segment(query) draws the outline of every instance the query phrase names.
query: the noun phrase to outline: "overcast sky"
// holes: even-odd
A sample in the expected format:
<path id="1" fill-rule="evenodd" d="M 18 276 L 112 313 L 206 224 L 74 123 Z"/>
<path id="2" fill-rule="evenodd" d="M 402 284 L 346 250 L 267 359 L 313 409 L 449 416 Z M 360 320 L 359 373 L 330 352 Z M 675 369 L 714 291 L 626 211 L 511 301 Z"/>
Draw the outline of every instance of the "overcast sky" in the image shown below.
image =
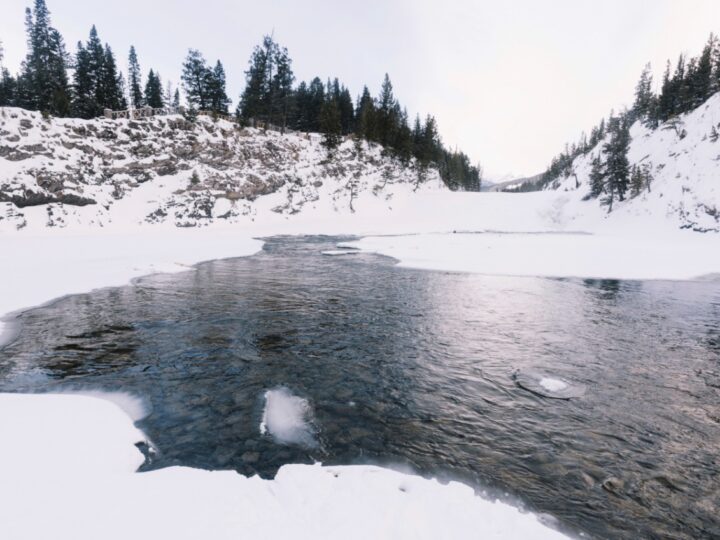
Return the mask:
<path id="1" fill-rule="evenodd" d="M 330 0 L 266 0 L 250 2 L 227 0 L 47 0 L 54 26 L 61 31 L 72 53 L 78 40 L 86 40 L 91 25 L 96 23 L 101 39 L 111 45 L 125 71 L 129 46 L 135 44 L 143 71 L 154 67 L 165 80 L 179 81 L 181 61 L 189 47 L 200 49 L 211 62 L 222 59 L 228 76 L 229 93 L 235 104 L 243 85 L 248 56 L 263 34 L 274 31 L 276 39 L 289 49 L 298 79 L 337 76 L 357 95 L 366 82 L 376 94 L 385 71 L 390 74 L 398 98 L 411 114 L 435 114 L 444 143 L 464 150 L 492 176 L 509 173 L 530 174 L 540 172 L 563 146 L 615 108 L 631 103 L 634 86 L 645 63 L 651 61 L 659 79 L 666 59 L 684 52 L 698 55 L 710 31 L 720 32 L 720 0 L 442 0 L 357 0 L 350 3 Z M 15 72 L 25 54 L 24 9 L 32 0 L 3 0 L 0 9 L 0 36 L 6 51 L 5 65 Z"/>

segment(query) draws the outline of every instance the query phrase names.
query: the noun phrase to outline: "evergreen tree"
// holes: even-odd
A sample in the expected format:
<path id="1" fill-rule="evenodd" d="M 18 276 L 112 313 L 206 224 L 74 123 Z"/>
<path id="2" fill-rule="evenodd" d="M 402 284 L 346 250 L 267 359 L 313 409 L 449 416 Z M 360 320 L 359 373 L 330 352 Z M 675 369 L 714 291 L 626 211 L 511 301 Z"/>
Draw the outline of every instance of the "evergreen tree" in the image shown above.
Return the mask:
<path id="1" fill-rule="evenodd" d="M 673 91 L 673 87 L 670 78 L 670 62 L 667 61 L 660 95 L 658 99 L 658 106 L 657 111 L 658 117 L 661 121 L 665 121 L 673 115 L 673 104 L 674 100 Z"/>
<path id="2" fill-rule="evenodd" d="M 144 102 L 148 107 L 157 108 L 164 108 L 162 84 L 159 76 L 151 69 L 148 74 L 148 78 L 146 83 L 144 95 Z"/>
<path id="3" fill-rule="evenodd" d="M 358 99 L 355 117 L 355 132 L 357 136 L 369 141 L 374 141 L 377 139 L 376 128 L 376 110 L 375 103 L 370 94 L 369 89 L 365 86 L 361 95 Z"/>
<path id="4" fill-rule="evenodd" d="M 601 157 L 599 155 L 592 158 L 591 169 L 589 176 L 590 186 L 590 197 L 596 198 L 604 192 L 605 188 L 605 174 Z"/>
<path id="5" fill-rule="evenodd" d="M 308 115 L 309 121 L 308 130 L 315 132 L 321 131 L 321 115 L 326 99 L 325 88 L 320 78 L 316 76 L 311 82 L 309 87 L 308 108 Z"/>
<path id="6" fill-rule="evenodd" d="M 22 91 L 20 95 L 22 106 L 60 116 L 66 115 L 70 109 L 70 98 L 66 64 L 66 54 L 63 40 L 58 31 L 51 26 L 49 11 L 44 0 L 35 0 L 33 11 L 29 7 L 26 11 L 26 27 L 28 38 L 28 52 L 22 66 L 19 86 Z"/>
<path id="7" fill-rule="evenodd" d="M 208 74 L 210 71 L 204 58 L 198 50 L 190 49 L 183 65 L 182 81 L 186 99 L 190 107 L 199 110 L 210 110 L 212 102 L 211 99 L 211 89 L 208 83 L 212 78 Z"/>
<path id="8" fill-rule="evenodd" d="M 288 123 L 288 118 L 292 114 L 293 100 L 293 90 L 292 86 L 295 78 L 292 68 L 292 61 L 286 48 L 275 47 L 275 73 L 272 82 L 272 93 L 275 105 L 275 111 L 273 116 L 277 118 L 283 134 Z"/>
<path id="9" fill-rule="evenodd" d="M 711 96 L 713 85 L 713 56 L 716 46 L 716 40 L 715 35 L 711 34 L 697 63 L 691 83 L 691 90 L 692 98 L 691 107 L 695 108 L 701 104 Z"/>
<path id="10" fill-rule="evenodd" d="M 343 85 L 341 88 L 338 100 L 338 106 L 340 113 L 341 119 L 342 133 L 345 135 L 352 133 L 354 129 L 354 106 L 351 94 L 347 88 Z"/>
<path id="11" fill-rule="evenodd" d="M 634 117 L 643 121 L 643 124 L 649 127 L 654 127 L 653 124 L 655 116 L 655 97 L 652 88 L 652 78 L 651 65 L 648 63 L 642 72 L 641 77 L 636 87 L 635 94 L 635 102 L 632 111 Z"/>
<path id="12" fill-rule="evenodd" d="M 394 148 L 399 159 L 405 164 L 408 164 L 413 155 L 413 134 L 408 124 L 407 115 L 407 111 L 404 110 L 399 113 L 399 123 L 394 143 Z"/>
<path id="13" fill-rule="evenodd" d="M 74 116 L 81 118 L 92 118 L 96 113 L 98 109 L 94 91 L 94 83 L 91 71 L 89 55 L 81 42 L 78 42 L 75 63 L 75 69 L 73 75 L 73 91 L 72 112 Z"/>
<path id="14" fill-rule="evenodd" d="M 392 84 L 387 72 L 383 81 L 380 95 L 378 99 L 377 121 L 378 137 L 378 141 L 384 146 L 388 146 L 391 142 L 393 138 L 396 125 L 395 110 L 396 102 L 394 97 Z"/>
<path id="15" fill-rule="evenodd" d="M 213 70 L 207 73 L 208 82 L 210 97 L 210 109 L 213 113 L 218 114 L 227 115 L 230 102 L 226 93 L 226 75 L 222 63 L 218 60 Z"/>
<path id="16" fill-rule="evenodd" d="M 416 156 L 419 162 L 422 166 L 426 166 L 433 162 L 437 161 L 439 157 L 438 150 L 440 145 L 437 130 L 437 125 L 434 117 L 427 115 L 422 131 L 422 137 L 419 145 L 416 149 Z"/>
<path id="17" fill-rule="evenodd" d="M 92 118 L 102 115 L 104 109 L 118 110 L 128 108 L 124 94 L 124 81 L 116 66 L 115 59 L 111 49 L 108 45 L 103 46 L 99 38 L 96 27 L 92 26 L 87 44 L 78 43 L 78 48 L 75 60 L 75 70 L 73 76 L 73 97 L 72 108 L 73 114 L 81 118 Z"/>
<path id="18" fill-rule="evenodd" d="M 609 206 L 610 212 L 616 196 L 618 200 L 623 201 L 628 187 L 630 170 L 627 155 L 630 142 L 629 127 L 625 118 L 621 117 L 611 124 L 610 140 L 602 147 L 607 157 L 606 158 L 606 176 L 605 189 L 607 196 L 603 203 Z"/>
<path id="19" fill-rule="evenodd" d="M 130 102 L 134 108 L 139 108 L 144 105 L 143 98 L 143 93 L 141 87 L 141 82 L 142 78 L 140 66 L 134 46 L 131 46 L 128 59 L 128 70 L 129 92 Z"/>
<path id="20" fill-rule="evenodd" d="M 642 190 L 644 184 L 642 171 L 637 165 L 633 165 L 630 176 L 630 193 L 632 198 L 637 197 Z"/>
<path id="21" fill-rule="evenodd" d="M 178 108 L 180 107 L 180 94 L 178 89 L 176 89 L 174 95 L 172 103 L 173 107 Z"/>
<path id="22" fill-rule="evenodd" d="M 0 42 L 0 106 L 11 106 L 15 104 L 15 100 L 16 82 L 7 69 L 3 66 L 4 52 L 1 40 Z"/>
<path id="23" fill-rule="evenodd" d="M 342 139 L 342 129 L 340 113 L 336 100 L 329 97 L 325 102 L 322 107 L 321 117 L 320 121 L 321 131 L 323 134 L 323 144 L 330 152 L 338 146 Z"/>
<path id="24" fill-rule="evenodd" d="M 294 107 L 290 109 L 288 123 L 294 129 L 301 131 L 309 131 L 309 120 L 310 96 L 307 84 L 303 80 L 295 91 L 293 97 Z"/>
<path id="25" fill-rule="evenodd" d="M 267 65 L 268 63 L 267 52 L 264 47 L 256 46 L 251 56 L 249 69 L 245 72 L 246 78 L 246 87 L 241 95 L 237 110 L 237 115 L 239 119 L 245 123 L 252 122 L 253 127 L 256 127 L 258 120 L 262 120 L 263 114 L 264 97 L 266 93 L 267 84 Z"/>
<path id="26" fill-rule="evenodd" d="M 114 55 L 110 47 L 106 43 L 104 51 L 104 56 L 98 83 L 101 88 L 100 94 L 103 98 L 103 102 L 101 102 L 101 107 L 113 110 L 121 110 L 126 108 L 126 102 L 123 89 L 124 83 L 121 75 L 117 69 Z"/>

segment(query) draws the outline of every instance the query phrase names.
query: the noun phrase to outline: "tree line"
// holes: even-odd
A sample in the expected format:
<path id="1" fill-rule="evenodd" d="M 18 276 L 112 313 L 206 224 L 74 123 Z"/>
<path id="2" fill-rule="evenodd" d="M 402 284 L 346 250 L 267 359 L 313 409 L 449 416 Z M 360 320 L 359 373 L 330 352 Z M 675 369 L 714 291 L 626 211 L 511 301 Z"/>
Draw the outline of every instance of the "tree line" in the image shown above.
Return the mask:
<path id="1" fill-rule="evenodd" d="M 164 88 L 159 74 L 151 69 L 143 86 L 136 48 L 131 47 L 128 58 L 129 68 L 129 89 L 119 68 L 113 51 L 107 43 L 103 44 L 94 25 L 91 29 L 86 43 L 78 42 L 75 55 L 67 53 L 63 38 L 51 24 L 50 13 L 44 0 L 35 0 L 33 8 L 26 10 L 27 55 L 22 63 L 20 73 L 14 78 L 4 66 L 0 71 L 0 106 L 14 106 L 41 111 L 45 114 L 64 117 L 92 118 L 101 115 L 104 109 L 120 110 L 128 108 L 128 101 L 135 107 L 151 106 L 157 108 L 172 104 L 179 105 L 180 93 L 169 84 Z M 68 70 L 72 70 L 72 77 L 68 77 Z"/>
<path id="2" fill-rule="evenodd" d="M 437 166 L 444 181 L 453 189 L 480 190 L 481 171 L 464 153 L 446 148 L 439 137 L 436 120 L 430 115 L 421 120 L 419 116 L 410 121 L 407 111 L 395 97 L 389 76 L 385 75 L 379 94 L 373 97 L 366 85 L 355 101 L 347 87 L 336 78 L 325 82 L 319 77 L 296 85 L 289 52 L 268 35 L 252 51 L 245 77 L 245 86 L 233 115 L 240 124 L 248 126 L 323 133 L 323 143 L 331 153 L 346 137 L 380 144 L 386 152 L 407 163 L 414 158 L 421 167 Z M 79 42 L 74 55 L 68 54 L 61 34 L 53 27 L 45 0 L 34 0 L 33 8 L 26 9 L 27 55 L 16 78 L 2 66 L 2 48 L 0 43 L 0 106 L 15 106 L 61 117 L 95 118 L 102 115 L 104 109 L 121 110 L 146 106 L 157 108 L 180 105 L 180 92 L 169 84 L 164 88 L 158 71 L 149 69 L 144 84 L 136 48 L 131 46 L 128 56 L 127 81 L 119 68 L 113 50 L 99 38 L 97 28 L 93 26 L 85 43 Z M 182 65 L 182 87 L 190 116 L 200 110 L 219 116 L 229 115 L 231 102 L 226 93 L 226 75 L 222 62 L 209 63 L 197 49 L 190 49 Z"/>
<path id="3" fill-rule="evenodd" d="M 611 210 L 614 202 L 638 195 L 644 190 L 650 190 L 653 178 L 648 164 L 630 167 L 627 154 L 631 139 L 629 129 L 637 120 L 649 129 L 656 129 L 662 125 L 677 126 L 679 116 L 695 109 L 720 90 L 720 42 L 715 35 L 711 34 L 699 56 L 689 58 L 682 53 L 673 67 L 668 59 L 659 91 L 655 91 L 651 65 L 645 66 L 637 83 L 632 107 L 616 114 L 612 110 L 608 119 L 602 119 L 598 125 L 592 128 L 589 137 L 583 132 L 578 142 L 565 146 L 564 151 L 554 157 L 539 181 L 523 185 L 518 191 L 529 191 L 541 189 L 559 177 L 567 177 L 573 174 L 573 163 L 577 157 L 589 154 L 601 141 L 605 141 L 597 154 L 591 157 L 590 188 L 589 198 L 597 198 Z M 714 127 L 709 137 L 717 139 L 717 132 Z M 685 132 L 677 127 L 676 132 L 682 138 Z"/>

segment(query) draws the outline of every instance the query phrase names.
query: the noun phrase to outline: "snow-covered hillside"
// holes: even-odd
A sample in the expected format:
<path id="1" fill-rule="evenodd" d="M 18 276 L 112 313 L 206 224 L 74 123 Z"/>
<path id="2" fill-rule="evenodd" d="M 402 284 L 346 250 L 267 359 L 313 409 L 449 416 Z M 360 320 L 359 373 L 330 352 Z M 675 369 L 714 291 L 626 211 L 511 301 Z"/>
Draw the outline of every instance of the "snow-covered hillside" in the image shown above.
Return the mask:
<path id="1" fill-rule="evenodd" d="M 296 214 L 308 206 L 352 214 L 356 198 L 371 194 L 379 205 L 389 206 L 396 193 L 445 189 L 436 170 L 421 171 L 382 154 L 381 147 L 346 140 L 329 160 L 319 135 L 290 133 L 237 128 L 233 123 L 200 116 L 194 124 L 177 115 L 140 120 L 105 120 L 45 119 L 38 113 L 15 108 L 0 108 L 0 229 L 125 225 L 160 222 L 184 227 L 203 225 L 214 221 L 235 222 L 252 221 L 258 213 Z"/>
<path id="2" fill-rule="evenodd" d="M 621 202 L 616 200 L 610 213 L 600 205 L 599 199 L 584 200 L 590 191 L 590 175 L 592 158 L 599 154 L 609 135 L 589 152 L 576 158 L 568 175 L 551 182 L 545 189 L 567 192 L 568 196 L 563 203 L 565 213 L 573 216 L 578 227 L 585 229 L 595 229 L 591 224 L 606 221 L 618 227 L 652 227 L 669 224 L 673 226 L 700 232 L 720 232 L 720 140 L 713 135 L 713 128 L 720 131 L 720 92 L 692 112 L 665 123 L 654 130 L 645 127 L 638 120 L 630 130 L 632 140 L 628 153 L 630 165 L 649 165 L 653 180 L 640 194 Z"/>

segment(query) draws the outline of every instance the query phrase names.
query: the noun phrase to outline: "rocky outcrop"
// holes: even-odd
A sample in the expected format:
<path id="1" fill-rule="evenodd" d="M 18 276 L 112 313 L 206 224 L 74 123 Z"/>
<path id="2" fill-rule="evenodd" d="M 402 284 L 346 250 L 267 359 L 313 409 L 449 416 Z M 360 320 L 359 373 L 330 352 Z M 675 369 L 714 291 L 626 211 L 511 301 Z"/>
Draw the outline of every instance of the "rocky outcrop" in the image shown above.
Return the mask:
<path id="1" fill-rule="evenodd" d="M 62 205 L 62 210 L 48 212 L 48 223 L 60 226 L 73 222 L 99 224 L 126 217 L 114 215 L 114 208 L 120 201 L 133 200 L 139 211 L 131 217 L 153 223 L 171 220 L 178 226 L 197 226 L 217 220 L 235 220 L 254 213 L 254 204 L 266 196 L 276 197 L 275 211 L 290 214 L 300 211 L 306 203 L 317 201 L 325 195 L 338 210 L 344 203 L 349 210 L 359 190 L 366 189 L 380 197 L 389 186 L 406 183 L 416 185 L 421 177 L 439 183 L 437 172 L 428 174 L 382 154 L 379 147 L 347 141 L 330 157 L 322 146 L 318 135 L 267 131 L 239 127 L 227 121 L 201 117 L 192 122 L 180 116 L 155 117 L 139 120 L 109 120 L 44 119 L 40 114 L 15 108 L 0 108 L 0 216 L 0 228 L 23 222 L 14 217 L 19 209 L 44 205 Z"/>

